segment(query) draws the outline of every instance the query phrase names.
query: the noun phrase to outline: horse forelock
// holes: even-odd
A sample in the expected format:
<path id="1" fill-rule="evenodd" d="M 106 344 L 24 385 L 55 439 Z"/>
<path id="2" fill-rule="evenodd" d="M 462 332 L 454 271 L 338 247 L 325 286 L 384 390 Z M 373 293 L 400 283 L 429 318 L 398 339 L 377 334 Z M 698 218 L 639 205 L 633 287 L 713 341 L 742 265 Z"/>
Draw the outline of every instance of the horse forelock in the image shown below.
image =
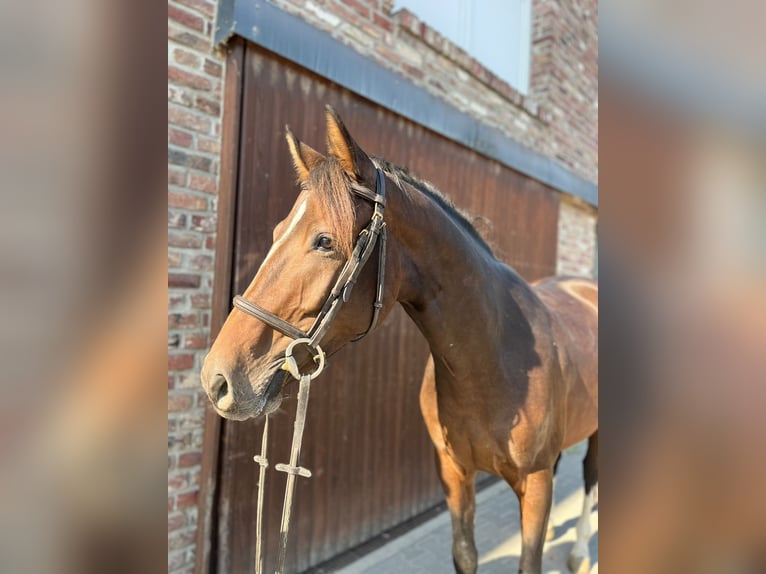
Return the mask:
<path id="1" fill-rule="evenodd" d="M 339 162 L 332 157 L 328 157 L 326 161 L 315 167 L 310 173 L 307 181 L 309 192 L 317 195 L 321 218 L 327 222 L 334 237 L 337 249 L 346 257 L 350 256 L 353 247 L 354 231 L 356 220 L 356 215 L 348 177 L 343 170 Z"/>

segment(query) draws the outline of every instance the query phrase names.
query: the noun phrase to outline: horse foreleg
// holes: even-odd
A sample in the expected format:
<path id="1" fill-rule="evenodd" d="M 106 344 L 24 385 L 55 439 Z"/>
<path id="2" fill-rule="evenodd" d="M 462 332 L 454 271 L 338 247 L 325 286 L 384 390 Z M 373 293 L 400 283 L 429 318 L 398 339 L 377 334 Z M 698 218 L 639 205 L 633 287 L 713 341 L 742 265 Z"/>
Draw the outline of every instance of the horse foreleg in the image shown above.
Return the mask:
<path id="1" fill-rule="evenodd" d="M 549 516 L 548 526 L 545 540 L 546 542 L 555 539 L 555 524 L 554 526 L 553 521 Z M 557 470 L 561 459 L 561 453 L 559 453 L 553 468 L 552 491 L 555 495 L 555 490 Z"/>
<path id="2" fill-rule="evenodd" d="M 519 566 L 519 573 L 528 574 L 542 574 L 542 552 L 552 499 L 552 489 L 553 469 L 549 468 L 529 474 L 522 480 L 511 485 L 518 497 L 520 503 L 521 525 L 522 549 Z"/>
<path id="3" fill-rule="evenodd" d="M 459 574 L 474 574 L 477 569 L 477 552 L 474 539 L 475 509 L 475 472 L 469 472 L 463 469 L 445 453 L 437 450 L 437 467 L 445 493 L 447 504 L 451 515 L 453 539 L 452 547 L 455 570 Z"/>

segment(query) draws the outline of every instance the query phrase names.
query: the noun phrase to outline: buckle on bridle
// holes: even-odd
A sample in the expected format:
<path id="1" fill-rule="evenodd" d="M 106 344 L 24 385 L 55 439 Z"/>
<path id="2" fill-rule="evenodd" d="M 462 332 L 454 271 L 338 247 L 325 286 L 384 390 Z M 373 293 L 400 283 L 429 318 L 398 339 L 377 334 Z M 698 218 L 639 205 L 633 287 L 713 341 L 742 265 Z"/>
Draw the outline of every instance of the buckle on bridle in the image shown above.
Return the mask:
<path id="1" fill-rule="evenodd" d="M 325 365 L 325 354 L 319 345 L 313 346 L 309 338 L 300 338 L 291 342 L 288 346 L 285 352 L 285 362 L 281 369 L 288 371 L 294 378 L 298 380 L 307 375 L 312 380 L 316 378 L 323 370 Z M 312 353 L 314 362 L 318 365 L 315 371 L 308 373 L 301 373 L 296 360 L 293 355 L 293 350 L 297 344 L 304 344 L 308 347 L 310 351 L 316 351 L 316 354 Z"/>

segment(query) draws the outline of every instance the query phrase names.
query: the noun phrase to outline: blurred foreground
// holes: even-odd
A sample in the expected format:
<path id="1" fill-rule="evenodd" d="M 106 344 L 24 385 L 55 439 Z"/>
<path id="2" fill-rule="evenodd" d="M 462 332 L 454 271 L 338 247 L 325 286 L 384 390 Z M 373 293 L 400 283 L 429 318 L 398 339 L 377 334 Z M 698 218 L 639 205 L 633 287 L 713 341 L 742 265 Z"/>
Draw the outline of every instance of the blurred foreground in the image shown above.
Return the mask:
<path id="1" fill-rule="evenodd" d="M 599 567 L 605 572 L 766 572 L 766 374 L 766 131 L 763 2 L 615 2 L 601 3 L 601 119 L 600 244 L 602 396 Z M 166 462 L 164 345 L 166 308 L 164 207 L 165 122 L 162 5 L 149 13 L 135 5 L 76 0 L 68 3 L 3 3 L 0 7 L 0 36 L 4 52 L 0 105 L 3 208 L 0 212 L 0 255 L 2 388 L 0 450 L 0 570 L 4 572 L 146 572 L 164 569 L 166 543 L 163 468 Z"/>
<path id="2" fill-rule="evenodd" d="M 603 572 L 766 572 L 766 416 L 766 121 L 765 39 L 759 29 L 766 20 L 764 3 L 664 2 L 620 3 L 604 2 L 600 12 L 600 320 L 601 504 L 601 567 Z"/>

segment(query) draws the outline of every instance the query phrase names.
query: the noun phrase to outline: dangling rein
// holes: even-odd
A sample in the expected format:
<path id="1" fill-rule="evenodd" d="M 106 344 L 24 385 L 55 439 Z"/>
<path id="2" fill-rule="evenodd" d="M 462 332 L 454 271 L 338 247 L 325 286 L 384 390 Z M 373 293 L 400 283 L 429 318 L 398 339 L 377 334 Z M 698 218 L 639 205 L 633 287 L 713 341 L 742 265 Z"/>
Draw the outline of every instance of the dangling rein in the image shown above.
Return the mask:
<path id="1" fill-rule="evenodd" d="M 258 319 L 284 335 L 294 339 L 286 349 L 283 368 L 299 381 L 298 401 L 289 464 L 276 464 L 274 469 L 288 474 L 283 506 L 280 530 L 280 543 L 277 568 L 274 574 L 283 574 L 286 557 L 286 552 L 296 475 L 311 478 L 311 471 L 298 465 L 304 429 L 311 381 L 323 371 L 325 364 L 325 354 L 319 345 L 343 303 L 348 301 L 353 287 L 376 246 L 380 245 L 376 290 L 372 318 L 368 329 L 353 340 L 359 340 L 371 332 L 376 325 L 382 304 L 384 285 L 386 250 L 386 232 L 383 214 L 385 207 L 385 175 L 377 168 L 375 192 L 353 183 L 351 187 L 352 192 L 374 203 L 374 211 L 368 224 L 359 234 L 351 254 L 309 331 L 305 332 L 274 314 L 239 295 L 235 296 L 233 303 L 236 308 Z M 262 527 L 263 499 L 265 488 L 265 473 L 268 466 L 267 449 L 269 420 L 268 415 L 265 421 L 260 454 L 253 458 L 260 465 L 257 502 L 256 529 L 256 574 L 263 574 L 263 544 Z M 312 373 L 301 373 L 293 354 L 294 348 L 300 344 L 306 345 L 318 367 Z"/>
<path id="2" fill-rule="evenodd" d="M 280 529 L 280 542 L 277 568 L 275 573 L 283 574 L 286 557 L 286 552 L 296 475 L 311 478 L 311 471 L 298 465 L 299 461 L 310 389 L 310 382 L 323 371 L 325 364 L 325 355 L 320 346 L 310 347 L 310 339 L 302 338 L 293 341 L 287 348 L 283 368 L 299 381 L 298 403 L 294 425 L 290 459 L 289 464 L 276 464 L 274 469 L 288 474 L 283 506 Z M 268 466 L 267 451 L 269 418 L 267 414 L 265 421 L 260 455 L 256 455 L 254 459 L 260 466 L 258 488 L 256 524 L 256 574 L 262 574 L 263 568 L 262 524 L 263 502 L 265 487 L 265 473 Z M 313 359 L 319 364 L 313 373 L 300 373 L 296 362 L 292 354 L 294 347 L 299 344 L 305 344 L 317 352 Z"/>

